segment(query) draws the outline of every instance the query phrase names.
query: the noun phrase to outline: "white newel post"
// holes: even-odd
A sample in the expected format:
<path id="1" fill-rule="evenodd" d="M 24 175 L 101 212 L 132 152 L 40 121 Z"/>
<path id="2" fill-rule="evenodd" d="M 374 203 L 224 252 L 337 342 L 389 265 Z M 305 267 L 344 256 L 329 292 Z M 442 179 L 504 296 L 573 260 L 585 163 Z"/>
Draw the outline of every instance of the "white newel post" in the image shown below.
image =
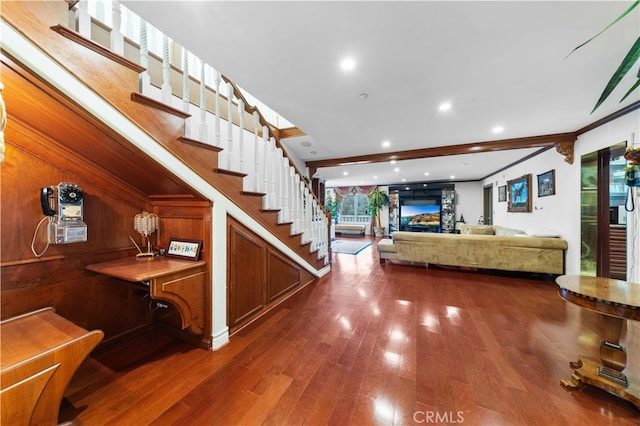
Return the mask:
<path id="1" fill-rule="evenodd" d="M 124 37 L 121 31 L 121 22 L 122 18 L 121 13 L 121 3 L 117 0 L 113 0 L 112 5 L 112 27 L 111 31 L 110 40 L 111 50 L 119 55 L 124 56 Z"/>
<path id="2" fill-rule="evenodd" d="M 168 36 L 163 34 L 163 47 L 162 66 L 162 70 L 163 82 L 161 88 L 161 102 L 167 105 L 171 105 L 171 97 L 172 93 L 170 83 L 170 73 L 169 50 L 169 40 Z"/>
<path id="3" fill-rule="evenodd" d="M 233 115 L 232 107 L 233 91 L 231 83 L 227 83 L 228 95 L 227 99 L 228 107 L 227 128 L 228 132 L 227 137 L 227 151 L 228 149 L 227 157 L 227 161 L 226 170 L 233 170 L 233 128 L 232 113 Z"/>
<path id="4" fill-rule="evenodd" d="M 214 145 L 220 148 L 221 144 L 220 118 L 220 91 L 221 75 L 219 71 L 214 71 L 215 105 L 215 115 L 214 119 L 215 139 Z"/>
<path id="5" fill-rule="evenodd" d="M 148 32 L 147 25 L 146 21 L 141 20 L 140 27 L 140 65 L 144 67 L 144 71 L 139 75 L 139 92 L 144 95 L 148 94 L 148 89 L 150 85 L 150 78 L 147 70 L 149 65 L 148 46 Z"/>

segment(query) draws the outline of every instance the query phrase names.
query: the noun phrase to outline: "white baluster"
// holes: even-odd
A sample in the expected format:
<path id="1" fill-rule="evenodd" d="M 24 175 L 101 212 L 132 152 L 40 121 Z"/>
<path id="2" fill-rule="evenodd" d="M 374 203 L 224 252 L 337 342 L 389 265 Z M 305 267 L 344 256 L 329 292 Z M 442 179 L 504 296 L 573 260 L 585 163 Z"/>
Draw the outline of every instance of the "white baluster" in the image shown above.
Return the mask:
<path id="1" fill-rule="evenodd" d="M 228 113 L 227 122 L 228 126 L 227 143 L 227 151 L 228 149 L 227 158 L 227 163 L 226 168 L 229 170 L 233 170 L 233 137 L 232 104 L 233 92 L 231 83 L 227 83 L 228 95 L 227 101 L 228 105 Z"/>
<path id="2" fill-rule="evenodd" d="M 150 84 L 150 78 L 147 70 L 149 65 L 148 44 L 148 30 L 146 21 L 141 20 L 140 25 L 140 65 L 144 67 L 144 71 L 139 75 L 139 93 L 147 95 L 149 90 Z"/>
<path id="3" fill-rule="evenodd" d="M 205 63 L 202 59 L 200 62 L 200 72 L 199 101 L 200 101 L 199 106 L 200 117 L 199 128 L 199 140 L 203 142 L 208 142 L 208 127 L 206 121 L 207 114 L 206 105 L 206 86 Z"/>
<path id="4" fill-rule="evenodd" d="M 294 167 L 291 168 L 292 178 L 291 176 L 292 183 L 291 187 L 292 203 L 293 208 L 292 215 L 292 219 L 293 223 L 292 228 L 292 234 L 299 234 L 300 222 L 300 214 L 299 185 L 300 181 L 299 176 L 296 171 Z"/>
<path id="5" fill-rule="evenodd" d="M 121 31 L 121 23 L 122 19 L 121 12 L 121 3 L 117 0 L 113 0 L 112 5 L 112 23 L 113 21 L 110 37 L 111 50 L 116 53 L 122 56 L 124 55 L 124 37 Z"/>
<path id="6" fill-rule="evenodd" d="M 264 199 L 264 203 L 265 209 L 273 210 L 276 204 L 275 202 L 276 198 L 275 191 L 275 143 L 273 138 L 268 140 L 264 139 L 267 143 L 264 156 L 265 158 L 264 164 L 265 176 L 265 190 L 268 194 Z"/>
<path id="7" fill-rule="evenodd" d="M 91 40 L 91 17 L 88 11 L 88 0 L 80 0 L 77 10 L 77 32 L 84 37 Z"/>
<path id="8" fill-rule="evenodd" d="M 190 96 L 189 83 L 189 72 L 188 53 L 187 49 L 183 47 L 182 50 L 182 86 L 183 112 L 189 113 Z"/>
<path id="9" fill-rule="evenodd" d="M 289 163 L 288 157 L 285 157 L 284 166 L 285 192 L 285 200 L 286 222 L 292 222 L 292 210 L 293 212 L 292 204 L 293 200 L 291 194 L 292 196 L 291 167 Z"/>
<path id="10" fill-rule="evenodd" d="M 220 147 L 221 145 L 220 119 L 220 91 L 221 75 L 218 71 L 214 71 L 215 100 L 215 116 L 214 120 L 215 136 L 215 146 Z"/>
<path id="11" fill-rule="evenodd" d="M 302 233 L 304 230 L 304 201 L 305 203 L 304 194 L 304 189 L 305 187 L 304 182 L 301 178 L 298 183 L 298 222 L 297 233 Z"/>
<path id="12" fill-rule="evenodd" d="M 271 159 L 272 145 L 268 138 L 267 127 L 263 125 L 263 132 L 262 136 L 263 140 L 263 153 L 262 170 L 263 190 L 267 195 L 264 199 L 264 206 L 269 206 L 271 197 L 270 190 L 270 181 Z"/>
<path id="13" fill-rule="evenodd" d="M 312 214 L 311 221 L 311 252 L 316 251 L 318 238 L 317 237 L 317 225 L 316 223 L 317 211 L 315 203 L 313 201 L 313 197 L 310 197 L 311 205 L 311 210 Z"/>
<path id="14" fill-rule="evenodd" d="M 254 129 L 254 166 L 252 179 L 253 183 L 253 192 L 260 192 L 260 175 L 259 171 L 260 163 L 259 159 L 260 159 L 259 151 L 260 147 L 260 140 L 258 132 L 260 126 L 259 115 L 257 111 L 253 111 Z"/>
<path id="15" fill-rule="evenodd" d="M 305 187 L 305 195 L 304 193 L 305 201 L 305 216 L 303 236 L 303 242 L 305 243 L 310 242 L 312 238 L 311 228 L 312 216 L 312 207 L 310 193 L 308 187 Z"/>
<path id="16" fill-rule="evenodd" d="M 239 165 L 239 171 L 245 173 L 245 155 L 244 153 L 245 149 L 244 142 L 244 102 L 242 99 L 238 99 L 239 131 L 238 151 Z"/>
<path id="17" fill-rule="evenodd" d="M 188 114 L 190 109 L 190 105 L 189 72 L 188 53 L 187 49 L 183 47 L 182 50 L 183 55 L 182 72 L 182 90 L 183 108 L 183 112 Z M 185 121 L 185 136 L 190 138 L 191 132 L 191 127 L 192 117 L 188 117 Z"/>
<path id="18" fill-rule="evenodd" d="M 289 222 L 289 212 L 287 192 L 288 182 L 287 178 L 288 170 L 287 163 L 288 159 L 284 155 L 282 149 L 279 149 L 280 160 L 278 164 L 279 170 L 279 192 L 278 196 L 280 201 L 279 203 L 279 207 L 281 210 L 281 214 L 280 223 Z"/>
<path id="19" fill-rule="evenodd" d="M 171 99 L 172 93 L 170 83 L 170 71 L 169 48 L 169 39 L 167 35 L 163 34 L 162 38 L 163 42 L 162 70 L 163 82 L 161 88 L 161 101 L 167 105 L 171 105 Z"/>

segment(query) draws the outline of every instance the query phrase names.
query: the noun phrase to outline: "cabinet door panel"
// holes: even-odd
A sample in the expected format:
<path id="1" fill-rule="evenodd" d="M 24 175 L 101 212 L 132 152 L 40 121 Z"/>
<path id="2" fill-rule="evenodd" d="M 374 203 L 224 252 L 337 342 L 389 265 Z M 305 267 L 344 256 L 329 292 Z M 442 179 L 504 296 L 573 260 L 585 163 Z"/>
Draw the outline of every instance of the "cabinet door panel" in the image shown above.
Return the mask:
<path id="1" fill-rule="evenodd" d="M 265 247 L 253 236 L 232 225 L 229 228 L 229 249 L 228 254 L 229 276 L 228 309 L 229 323 L 231 327 L 241 322 L 247 317 L 264 307 L 265 297 L 264 291 L 265 287 Z"/>
<path id="2" fill-rule="evenodd" d="M 268 254 L 267 293 L 267 302 L 269 303 L 300 284 L 300 268 L 286 258 L 269 249 Z"/>

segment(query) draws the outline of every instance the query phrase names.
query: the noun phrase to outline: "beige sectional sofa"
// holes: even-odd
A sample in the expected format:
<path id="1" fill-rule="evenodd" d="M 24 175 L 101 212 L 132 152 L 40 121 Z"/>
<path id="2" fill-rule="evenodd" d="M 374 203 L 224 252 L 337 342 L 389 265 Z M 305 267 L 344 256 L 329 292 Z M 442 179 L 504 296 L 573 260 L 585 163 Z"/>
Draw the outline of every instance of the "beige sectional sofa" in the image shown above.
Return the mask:
<path id="1" fill-rule="evenodd" d="M 495 226 L 464 226 L 459 234 L 421 233 L 397 231 L 393 233 L 392 239 L 384 239 L 378 242 L 377 247 L 382 265 L 388 260 L 394 260 L 463 267 L 512 271 L 555 274 L 559 275 L 564 273 L 564 260 L 567 242 L 548 233 L 536 235 L 532 233 Z"/>

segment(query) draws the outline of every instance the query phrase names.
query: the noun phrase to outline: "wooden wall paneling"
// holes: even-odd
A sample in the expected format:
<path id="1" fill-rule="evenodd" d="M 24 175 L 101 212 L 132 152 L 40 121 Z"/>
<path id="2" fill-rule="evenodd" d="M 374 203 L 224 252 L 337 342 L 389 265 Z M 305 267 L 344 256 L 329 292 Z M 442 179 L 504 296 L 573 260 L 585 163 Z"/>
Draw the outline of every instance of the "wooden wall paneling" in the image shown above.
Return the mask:
<path id="1" fill-rule="evenodd" d="M 245 228 L 235 221 L 230 221 L 228 229 L 228 319 L 230 328 L 236 326 L 246 320 L 265 306 L 265 267 L 266 245 L 255 234 L 248 232 Z"/>
<path id="2" fill-rule="evenodd" d="M 8 125 L 10 129 L 13 123 L 24 123 L 32 132 L 41 134 L 46 141 L 47 152 L 41 154 L 45 156 L 59 150 L 66 154 L 70 168 L 75 161 L 75 167 L 90 167 L 102 169 L 104 174 L 110 175 L 116 186 L 119 181 L 140 189 L 145 195 L 156 194 L 181 194 L 202 199 L 174 176 L 170 175 L 152 159 L 120 136 L 52 88 L 7 58 L 2 57 L 2 72 L 5 89 L 3 95 L 9 108 Z M 76 161 L 80 156 L 84 161 Z"/>
<path id="3" fill-rule="evenodd" d="M 37 140 L 38 135 L 31 133 L 32 139 L 23 133 L 15 133 L 9 130 L 6 141 L 8 147 L 2 167 L 2 204 L 0 211 L 4 222 L 12 226 L 3 226 L 1 246 L 3 263 L 36 259 L 31 250 L 31 242 L 38 223 L 44 216 L 42 212 L 39 198 L 40 188 L 46 186 L 54 186 L 61 182 L 70 182 L 78 184 L 83 190 L 84 220 L 87 225 L 87 242 L 64 245 L 51 245 L 41 260 L 54 256 L 82 255 L 92 251 L 129 248 L 133 247 L 128 236 L 137 234 L 133 228 L 133 217 L 148 205 L 131 192 L 114 190 L 112 181 L 106 175 L 104 181 L 97 179 L 101 176 L 96 169 L 68 167 L 73 163 L 63 156 L 56 155 L 44 156 L 46 147 Z M 37 232 L 34 248 L 40 253 L 46 246 L 46 223 Z M 76 162 L 83 162 L 76 157 Z M 50 151 L 59 153 L 58 149 Z"/>
<path id="4" fill-rule="evenodd" d="M 233 332 L 267 312 L 290 295 L 316 279 L 313 275 L 301 267 L 263 239 L 229 216 L 228 221 L 228 310 L 229 326 Z"/>
<path id="5" fill-rule="evenodd" d="M 291 290 L 295 287 L 300 285 L 300 274 L 301 268 L 293 262 L 272 249 L 267 250 L 267 279 L 266 283 L 267 293 L 267 303 L 270 303 Z"/>
<path id="6" fill-rule="evenodd" d="M 159 216 L 159 228 L 157 232 L 157 246 L 166 249 L 170 238 L 174 237 L 195 240 L 202 240 L 203 244 L 200 256 L 208 265 L 212 264 L 212 254 L 210 246 L 212 231 L 211 202 L 207 201 L 194 202 L 190 201 L 177 202 L 173 201 L 159 201 L 153 203 L 153 211 Z M 172 328 L 172 332 L 187 341 L 194 340 L 187 332 L 178 332 L 181 328 L 181 320 L 179 312 L 171 305 L 165 312 L 156 312 L 156 320 L 167 326 Z M 204 307 L 205 317 L 202 323 L 205 339 L 210 339 L 212 327 L 211 320 L 212 279 L 209 265 L 205 270 L 205 276 Z"/>

